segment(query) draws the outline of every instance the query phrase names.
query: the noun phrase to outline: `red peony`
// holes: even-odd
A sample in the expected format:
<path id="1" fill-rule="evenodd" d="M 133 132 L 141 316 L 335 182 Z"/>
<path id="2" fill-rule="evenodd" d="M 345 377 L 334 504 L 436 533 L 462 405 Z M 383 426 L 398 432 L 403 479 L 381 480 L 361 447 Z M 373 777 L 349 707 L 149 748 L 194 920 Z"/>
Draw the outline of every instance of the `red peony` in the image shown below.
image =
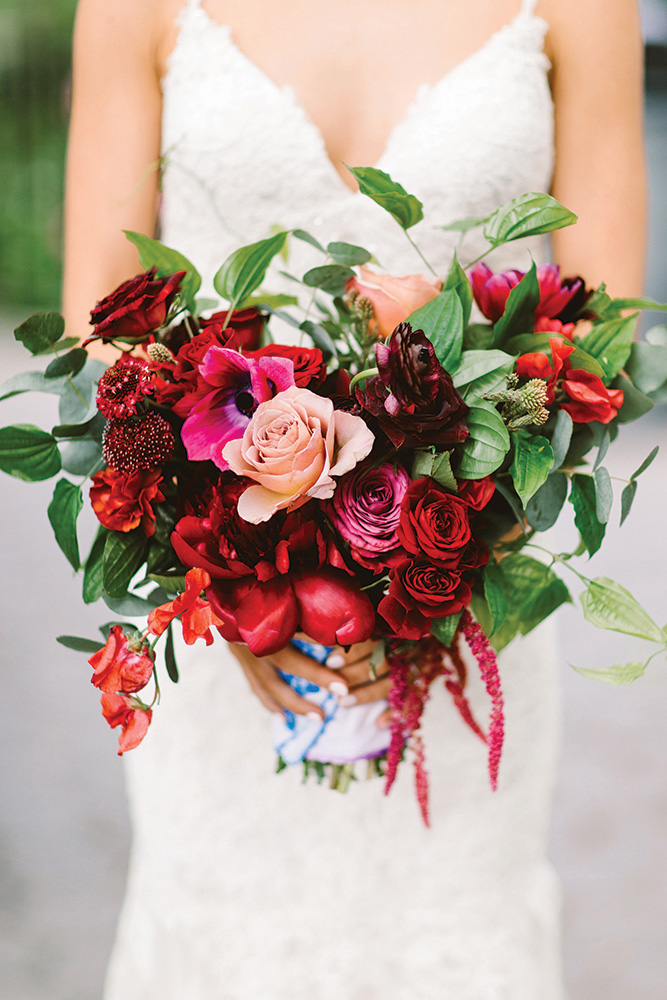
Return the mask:
<path id="1" fill-rule="evenodd" d="M 123 695 L 103 693 L 101 697 L 102 713 L 111 728 L 122 727 L 122 732 L 119 738 L 118 751 L 119 755 L 138 746 L 146 734 L 152 718 L 152 711 L 140 705 L 133 699 Z"/>
<path id="2" fill-rule="evenodd" d="M 165 324 L 172 304 L 179 291 L 186 272 L 182 271 L 165 277 L 157 277 L 157 268 L 153 268 L 123 283 L 112 293 L 101 300 L 91 312 L 90 322 L 94 327 L 93 335 L 85 341 L 84 345 L 101 338 L 105 344 L 116 339 L 131 342 L 142 341 Z"/>
<path id="3" fill-rule="evenodd" d="M 139 471 L 128 474 L 119 472 L 111 467 L 93 475 L 90 497 L 92 507 L 98 519 L 104 527 L 116 531 L 129 532 L 140 526 L 147 536 L 153 535 L 155 530 L 155 514 L 151 504 L 157 502 L 162 502 L 165 498 L 159 488 L 162 478 L 160 472 Z"/>
<path id="4" fill-rule="evenodd" d="M 155 636 L 161 636 L 174 618 L 180 617 L 185 642 L 191 646 L 199 638 L 204 638 L 207 646 L 214 642 L 210 627 L 224 624 L 215 614 L 209 602 L 201 598 L 201 592 L 210 585 L 211 579 L 208 573 L 201 569 L 191 569 L 185 576 L 185 592 L 177 596 L 175 600 L 164 604 L 152 610 L 148 618 L 148 629 Z"/>
<path id="5" fill-rule="evenodd" d="M 91 682 L 107 694 L 121 693 L 127 694 L 141 690 L 149 681 L 153 671 L 154 660 L 147 644 L 141 637 L 134 638 L 124 635 L 121 625 L 114 625 L 104 647 L 90 657 L 89 662 L 94 671 Z"/>

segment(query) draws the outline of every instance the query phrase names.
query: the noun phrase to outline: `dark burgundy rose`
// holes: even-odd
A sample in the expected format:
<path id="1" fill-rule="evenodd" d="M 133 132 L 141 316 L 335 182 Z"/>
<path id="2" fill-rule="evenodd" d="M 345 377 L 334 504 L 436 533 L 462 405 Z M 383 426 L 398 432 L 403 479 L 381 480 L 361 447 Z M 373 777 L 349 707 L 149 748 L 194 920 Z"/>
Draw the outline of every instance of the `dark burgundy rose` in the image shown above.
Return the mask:
<path id="1" fill-rule="evenodd" d="M 263 331 L 267 316 L 253 307 L 234 311 L 230 317 L 227 310 L 218 311 L 207 318 L 199 319 L 200 329 L 204 332 L 210 328 L 215 328 L 227 339 L 220 345 L 244 351 L 253 351 L 260 348 Z"/>
<path id="2" fill-rule="evenodd" d="M 413 331 L 409 324 L 403 322 L 395 329 L 387 343 L 375 345 L 379 375 L 368 380 L 363 390 L 357 389 L 357 398 L 366 411 L 373 415 L 396 448 L 421 444 L 451 446 L 461 443 L 468 437 L 468 430 L 465 418 L 468 408 L 453 384 L 451 377 L 439 363 L 432 344 L 421 330 Z"/>
<path id="3" fill-rule="evenodd" d="M 327 507 L 327 512 L 335 528 L 349 544 L 353 558 L 361 565 L 371 570 L 377 570 L 393 561 L 391 553 L 399 549 L 398 525 L 401 514 L 401 504 L 411 481 L 407 472 L 400 464 L 386 463 L 374 466 L 366 462 L 341 479 L 332 499 Z"/>
<path id="4" fill-rule="evenodd" d="M 94 333 L 85 343 L 100 339 L 106 343 L 116 339 L 133 342 L 143 341 L 165 324 L 170 308 L 179 290 L 186 272 L 182 271 L 162 278 L 157 278 L 157 268 L 153 268 L 125 282 L 112 293 L 97 303 L 90 316 L 90 322 L 94 327 Z"/>
<path id="5" fill-rule="evenodd" d="M 404 559 L 394 569 L 388 593 L 379 603 L 378 612 L 397 636 L 408 639 L 417 639 L 429 633 L 432 620 L 456 613 L 468 605 L 471 597 L 471 585 L 458 570 L 434 563 L 426 558 Z"/>
<path id="6" fill-rule="evenodd" d="M 411 483 L 403 500 L 398 534 L 404 549 L 415 555 L 422 553 L 431 559 L 451 567 L 457 567 L 472 537 L 468 504 L 457 495 L 447 492 L 432 479 L 422 478 Z"/>
<path id="7" fill-rule="evenodd" d="M 326 366 L 323 360 L 322 352 L 316 348 L 295 347 L 286 345 L 272 344 L 251 352 L 245 351 L 246 356 L 257 359 L 268 356 L 286 358 L 292 361 L 294 368 L 294 381 L 296 386 L 309 388 L 313 391 L 317 391 L 317 387 L 326 378 Z"/>

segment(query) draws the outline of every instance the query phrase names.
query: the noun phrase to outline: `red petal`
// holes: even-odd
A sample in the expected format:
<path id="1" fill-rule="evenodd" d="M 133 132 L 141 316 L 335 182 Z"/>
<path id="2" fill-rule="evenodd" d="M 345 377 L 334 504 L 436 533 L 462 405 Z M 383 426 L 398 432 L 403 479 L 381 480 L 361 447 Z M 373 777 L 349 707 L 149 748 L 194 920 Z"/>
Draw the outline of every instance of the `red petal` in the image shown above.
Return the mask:
<path id="1" fill-rule="evenodd" d="M 302 630 L 313 640 L 324 645 L 347 645 L 367 640 L 372 635 L 375 625 L 375 611 L 367 595 L 360 590 L 358 583 L 340 571 L 329 568 L 313 571 L 305 571 L 294 575 L 292 582 L 299 609 L 299 620 Z"/>

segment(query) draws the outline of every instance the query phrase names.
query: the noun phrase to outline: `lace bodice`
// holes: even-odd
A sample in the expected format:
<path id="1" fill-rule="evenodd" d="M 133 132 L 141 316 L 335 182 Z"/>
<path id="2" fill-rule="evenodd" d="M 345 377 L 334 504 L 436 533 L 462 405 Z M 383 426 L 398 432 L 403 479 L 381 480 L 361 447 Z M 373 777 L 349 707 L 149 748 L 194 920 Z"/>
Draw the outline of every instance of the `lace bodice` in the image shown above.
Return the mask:
<path id="1" fill-rule="evenodd" d="M 128 889 L 105 1000 L 448 1000 L 563 1000 L 558 951 L 558 892 L 544 855 L 558 731 L 558 699 L 553 628 L 548 624 L 510 646 L 499 659 L 506 701 L 507 737 L 498 793 L 488 790 L 485 747 L 466 729 L 445 691 L 435 690 L 423 724 L 431 777 L 432 830 L 423 829 L 415 802 L 409 763 L 386 800 L 380 782 L 358 781 L 344 797 L 316 784 L 302 785 L 296 767 L 275 777 L 269 717 L 250 693 L 244 677 L 221 642 L 212 649 L 177 649 L 181 682 L 163 686 L 162 701 L 145 742 L 125 758 L 135 835 Z M 180 14 L 178 38 L 164 80 L 162 237 L 201 268 L 209 292 L 212 276 L 232 248 L 267 236 L 274 225 L 310 229 L 321 241 L 344 240 L 368 246 L 395 275 L 423 268 L 396 224 L 377 205 L 347 189 L 327 155 L 321 135 L 288 88 L 278 88 L 237 49 L 228 28 L 213 21 L 197 0 L 190 0 Z M 437 269 L 447 268 L 457 237 L 432 227 L 459 217 L 484 215 L 524 190 L 548 190 L 553 162 L 553 116 L 542 47 L 546 24 L 534 14 L 533 0 L 526 0 L 516 18 L 434 86 L 422 86 L 405 118 L 394 127 L 378 165 L 424 201 L 427 219 L 412 232 Z M 517 266 L 546 252 L 540 240 L 508 249 L 499 262 Z M 471 668 L 468 694 L 477 717 L 486 719 L 489 705 L 482 684 Z M 289 269 L 312 264 L 308 245 L 295 246 Z M 464 263 L 480 252 L 472 234 L 460 254 Z M 267 290 L 280 290 L 276 271 L 264 282 Z"/>

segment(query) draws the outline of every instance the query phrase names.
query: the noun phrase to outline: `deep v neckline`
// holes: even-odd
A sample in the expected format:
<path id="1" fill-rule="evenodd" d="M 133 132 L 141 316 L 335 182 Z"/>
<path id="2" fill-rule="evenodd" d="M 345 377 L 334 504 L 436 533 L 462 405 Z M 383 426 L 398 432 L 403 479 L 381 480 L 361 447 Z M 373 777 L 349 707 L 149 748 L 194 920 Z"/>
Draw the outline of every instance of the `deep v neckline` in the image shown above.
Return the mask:
<path id="1" fill-rule="evenodd" d="M 247 54 L 237 45 L 230 25 L 215 18 L 200 3 L 194 7 L 190 5 L 183 10 L 183 19 L 189 14 L 198 15 L 209 30 L 218 32 L 238 60 L 257 75 L 262 84 L 288 101 L 316 141 L 329 172 L 343 192 L 350 196 L 359 195 L 359 190 L 347 184 L 338 170 L 331 155 L 321 128 L 309 114 L 290 83 L 279 84 Z M 512 19 L 492 33 L 484 43 L 448 70 L 433 84 L 425 81 L 419 85 L 415 94 L 396 123 L 390 128 L 379 157 L 372 166 L 380 168 L 390 149 L 395 135 L 412 117 L 415 111 L 427 95 L 432 95 L 490 49 L 500 37 L 505 36 L 514 29 L 519 22 L 526 19 L 543 27 L 549 28 L 543 18 L 522 8 Z M 183 22 L 172 51 L 167 58 L 165 78 L 168 74 L 171 58 L 181 42 Z"/>

